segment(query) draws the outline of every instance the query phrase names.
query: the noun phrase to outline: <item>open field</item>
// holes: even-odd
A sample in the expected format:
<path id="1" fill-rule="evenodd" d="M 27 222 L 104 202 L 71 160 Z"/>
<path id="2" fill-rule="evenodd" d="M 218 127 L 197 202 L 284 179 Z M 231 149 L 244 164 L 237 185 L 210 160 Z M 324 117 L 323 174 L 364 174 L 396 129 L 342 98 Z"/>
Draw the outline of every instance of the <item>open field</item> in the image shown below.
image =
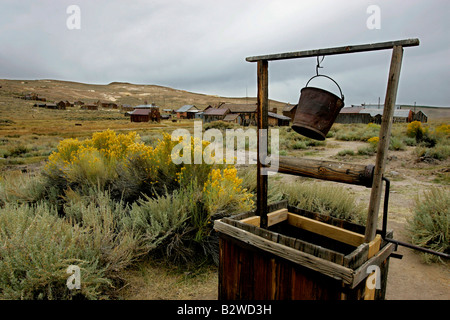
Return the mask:
<path id="1" fill-rule="evenodd" d="M 35 92 L 51 101 L 68 100 L 82 100 L 87 103 L 99 100 L 131 105 L 142 104 L 146 100 L 168 108 L 176 108 L 186 104 L 194 104 L 202 109 L 208 105 L 220 102 L 234 102 L 245 103 L 246 98 L 229 98 L 208 96 L 164 87 L 114 83 L 105 86 L 48 80 L 22 81 L 0 80 L 0 169 L 4 175 L 15 170 L 32 173 L 39 172 L 60 141 L 69 138 L 88 139 L 95 132 L 111 129 L 118 133 L 137 132 L 145 144 L 152 145 L 166 132 L 170 133 L 176 128 L 193 129 L 193 121 L 185 120 L 177 122 L 165 121 L 158 123 L 132 123 L 118 109 L 90 111 L 75 107 L 64 110 L 51 110 L 33 107 L 34 101 L 23 100 L 15 97 L 24 93 Z M 449 137 L 444 134 L 437 143 L 436 148 L 427 148 L 406 137 L 407 124 L 394 124 L 393 133 L 396 143 L 389 152 L 386 175 L 391 181 L 391 193 L 389 205 L 389 228 L 394 229 L 394 238 L 409 241 L 406 231 L 407 222 L 411 217 L 416 197 L 431 187 L 437 187 L 450 192 L 450 172 Z M 185 269 L 168 265 L 158 260 L 144 260 L 121 274 L 126 284 L 114 295 L 124 299 L 217 299 L 217 267 L 209 264 Z M 280 149 L 284 155 L 365 164 L 374 164 L 375 154 L 368 141 L 369 136 L 364 140 L 357 138 L 376 129 L 363 125 L 335 125 L 332 129 L 332 135 L 323 143 L 298 138 L 289 128 L 280 128 Z M 404 260 L 391 259 L 387 299 L 450 299 L 450 269 L 448 264 L 437 263 L 429 265 L 422 262 L 420 256 L 408 249 L 400 248 L 400 252 L 404 254 Z M 433 110 L 428 113 L 430 120 L 426 127 L 432 132 L 450 122 L 450 109 Z M 339 185 L 349 194 L 353 196 L 360 205 L 367 207 L 371 190 L 360 186 Z M 270 178 L 279 184 L 303 183 L 306 179 L 278 174 Z M 284 104 L 280 102 L 272 102 L 271 106 L 280 109 Z M 327 187 L 338 183 L 319 182 Z"/>

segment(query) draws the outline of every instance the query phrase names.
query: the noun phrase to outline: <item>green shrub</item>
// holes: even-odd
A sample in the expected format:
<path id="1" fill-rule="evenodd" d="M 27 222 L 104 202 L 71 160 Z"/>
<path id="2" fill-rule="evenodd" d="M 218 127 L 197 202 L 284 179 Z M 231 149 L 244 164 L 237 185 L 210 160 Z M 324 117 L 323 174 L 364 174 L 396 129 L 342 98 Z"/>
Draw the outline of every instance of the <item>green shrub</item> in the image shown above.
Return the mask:
<path id="1" fill-rule="evenodd" d="M 419 146 L 415 148 L 415 153 L 418 158 L 422 161 L 427 161 L 440 160 L 442 161 L 447 159 L 450 155 L 450 145 L 438 145 L 432 148 L 428 148 Z"/>
<path id="2" fill-rule="evenodd" d="M 373 155 L 376 153 L 376 148 L 375 146 L 371 144 L 372 145 L 361 147 L 359 147 L 357 151 L 358 155 L 372 156 Z"/>
<path id="3" fill-rule="evenodd" d="M 58 218 L 55 210 L 43 204 L 34 206 L 6 204 L 4 208 L 0 209 L 0 242 L 2 246 L 0 253 L 0 299 L 71 299 L 75 296 L 91 299 L 101 298 L 113 283 L 106 277 L 104 268 L 99 264 L 98 253 L 103 248 L 93 248 L 89 233 L 83 228 L 77 225 L 73 225 L 62 219 Z M 72 264 L 81 267 L 81 289 L 72 291 L 67 288 L 66 283 L 69 276 L 66 272 L 67 267 Z"/>
<path id="4" fill-rule="evenodd" d="M 342 187 L 326 185 L 325 184 L 302 182 L 297 182 L 290 184 L 280 184 L 278 187 L 278 192 L 282 194 L 284 199 L 287 199 L 289 204 L 300 208 L 306 210 L 332 216 L 341 219 L 343 219 L 357 223 L 366 223 L 365 212 L 363 207 L 357 203 L 356 199 Z"/>
<path id="5" fill-rule="evenodd" d="M 17 145 L 16 145 L 10 148 L 9 149 L 7 154 L 5 154 L 5 158 L 6 156 L 11 157 L 17 157 L 25 154 L 29 152 L 30 150 L 28 147 L 21 144 Z"/>
<path id="6" fill-rule="evenodd" d="M 450 253 L 450 193 L 448 188 L 432 188 L 424 193 L 422 197 L 417 197 L 416 200 L 412 218 L 408 222 L 408 228 L 412 243 L 422 247 L 428 248 L 439 252 Z M 426 261 L 430 261 L 437 256 L 425 255 L 424 257 Z"/>
<path id="7" fill-rule="evenodd" d="M 355 154 L 353 150 L 345 149 L 346 150 L 342 150 L 338 152 L 338 156 L 354 156 Z"/>
<path id="8" fill-rule="evenodd" d="M 394 137 L 392 136 L 390 140 L 389 149 L 389 150 L 402 151 L 406 149 L 406 147 L 402 140 L 399 138 Z"/>

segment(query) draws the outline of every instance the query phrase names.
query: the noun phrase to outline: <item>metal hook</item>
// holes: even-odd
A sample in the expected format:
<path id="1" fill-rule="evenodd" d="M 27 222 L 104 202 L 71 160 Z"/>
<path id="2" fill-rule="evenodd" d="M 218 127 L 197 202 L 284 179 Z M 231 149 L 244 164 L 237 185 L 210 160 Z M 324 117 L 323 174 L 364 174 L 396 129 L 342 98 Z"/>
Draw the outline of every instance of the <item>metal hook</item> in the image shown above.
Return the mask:
<path id="1" fill-rule="evenodd" d="M 318 69 L 320 68 L 324 68 L 321 66 L 320 67 L 320 63 L 322 63 L 325 57 L 326 56 L 322 56 L 322 58 L 319 62 L 319 56 L 316 57 L 317 61 L 316 70 L 316 75 L 319 75 Z"/>

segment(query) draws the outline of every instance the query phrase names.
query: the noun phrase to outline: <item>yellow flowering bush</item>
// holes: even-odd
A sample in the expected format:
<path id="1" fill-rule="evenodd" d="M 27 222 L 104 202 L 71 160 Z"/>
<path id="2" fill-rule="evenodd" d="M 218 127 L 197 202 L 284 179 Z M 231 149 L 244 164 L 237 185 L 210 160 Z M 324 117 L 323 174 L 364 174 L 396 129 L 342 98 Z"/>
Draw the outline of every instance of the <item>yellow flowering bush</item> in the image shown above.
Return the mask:
<path id="1" fill-rule="evenodd" d="M 406 135 L 409 137 L 414 138 L 416 138 L 416 140 L 420 141 L 425 133 L 426 135 L 426 129 L 421 125 L 423 124 L 419 121 L 413 121 L 407 125 Z"/>
<path id="2" fill-rule="evenodd" d="M 203 188 L 205 204 L 208 212 L 213 213 L 221 211 L 233 211 L 231 212 L 243 211 L 241 212 L 252 210 L 254 203 L 252 199 L 253 195 L 244 188 L 242 188 L 242 182 L 244 181 L 237 176 L 237 169 L 233 166 L 229 166 L 223 170 L 219 169 L 213 169 L 210 173 L 207 180 L 204 184 Z"/>
<path id="3" fill-rule="evenodd" d="M 441 124 L 435 128 L 435 133 L 438 137 L 439 136 L 450 138 L 450 125 L 448 124 Z"/>
<path id="4" fill-rule="evenodd" d="M 372 144 L 375 145 L 377 145 L 379 141 L 379 137 L 378 136 L 374 136 L 374 137 L 368 139 L 367 141 Z"/>

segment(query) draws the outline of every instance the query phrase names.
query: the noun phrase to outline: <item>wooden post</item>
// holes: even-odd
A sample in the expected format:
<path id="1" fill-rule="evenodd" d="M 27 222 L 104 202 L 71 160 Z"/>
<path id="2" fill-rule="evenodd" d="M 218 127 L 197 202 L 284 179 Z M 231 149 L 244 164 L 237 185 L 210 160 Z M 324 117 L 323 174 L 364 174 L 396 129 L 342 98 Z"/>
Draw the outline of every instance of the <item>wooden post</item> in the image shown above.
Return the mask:
<path id="1" fill-rule="evenodd" d="M 393 49 L 390 68 L 387 88 L 381 126 L 380 130 L 373 181 L 370 198 L 365 235 L 365 242 L 369 242 L 374 239 L 376 232 L 379 208 L 380 206 L 382 190 L 382 181 L 389 145 L 397 92 L 401 67 L 403 52 L 403 46 L 394 46 Z"/>
<path id="2" fill-rule="evenodd" d="M 257 101 L 257 123 L 258 133 L 257 146 L 258 150 L 257 165 L 257 213 L 261 218 L 261 222 L 260 226 L 266 229 L 268 225 L 267 210 L 268 178 L 266 170 L 263 165 L 262 160 L 265 164 L 265 160 L 267 156 L 267 145 L 268 138 L 267 134 L 268 122 L 268 61 L 264 60 L 260 60 L 257 64 L 257 82 L 258 86 Z M 266 135 L 265 139 L 262 135 Z"/>

